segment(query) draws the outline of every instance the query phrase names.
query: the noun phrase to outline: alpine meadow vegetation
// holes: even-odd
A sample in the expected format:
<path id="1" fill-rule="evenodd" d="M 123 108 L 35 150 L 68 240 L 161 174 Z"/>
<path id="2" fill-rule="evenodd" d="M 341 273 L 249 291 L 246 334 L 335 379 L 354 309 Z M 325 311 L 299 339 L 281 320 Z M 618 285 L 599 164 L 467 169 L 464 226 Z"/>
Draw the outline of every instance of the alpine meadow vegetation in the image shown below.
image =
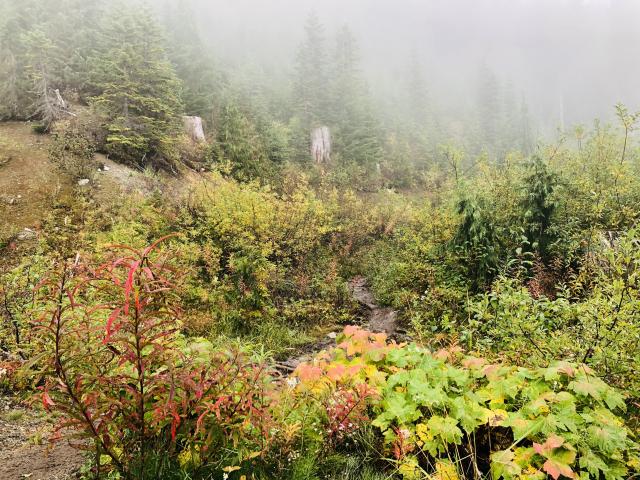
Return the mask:
<path id="1" fill-rule="evenodd" d="M 639 113 L 622 103 L 609 106 L 609 119 L 574 127 L 536 126 L 545 103 L 526 100 L 527 81 L 519 85 L 483 60 L 474 79 L 441 77 L 419 48 L 402 48 L 382 68 L 370 59 L 389 53 L 360 30 L 360 22 L 336 26 L 325 10 L 277 27 L 297 32 L 298 44 L 282 46 L 267 59 L 245 54 L 254 40 L 235 32 L 225 44 L 226 28 L 203 28 L 214 17 L 202 1 L 0 0 L 0 408 L 0 422 L 7 431 L 0 466 L 27 478 L 225 480 L 501 480 L 627 480 L 640 476 L 640 174 Z M 34 469 L 24 459 L 25 445 L 34 464 L 45 454 L 57 465 L 63 447 L 77 455 L 62 477 Z M 439 84 L 455 91 L 457 81 L 476 89 L 478 95 L 438 104 Z M 251 35 L 269 35 L 263 23 Z"/>

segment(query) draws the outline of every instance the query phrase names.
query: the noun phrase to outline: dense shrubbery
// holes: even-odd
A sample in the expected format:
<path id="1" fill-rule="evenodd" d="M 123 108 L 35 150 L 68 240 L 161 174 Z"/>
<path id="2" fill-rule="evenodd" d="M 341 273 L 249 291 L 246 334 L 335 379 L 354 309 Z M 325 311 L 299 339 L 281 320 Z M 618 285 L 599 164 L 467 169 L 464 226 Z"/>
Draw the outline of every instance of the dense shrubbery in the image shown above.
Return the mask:
<path id="1" fill-rule="evenodd" d="M 640 300 L 638 288 L 639 261 L 638 248 L 638 231 L 634 228 L 618 239 L 615 247 L 605 247 L 603 252 L 591 261 L 598 260 L 598 264 L 591 264 L 588 271 L 589 278 L 580 275 L 570 282 L 552 298 L 541 296 L 509 279 L 500 279 L 488 293 L 474 299 L 468 306 L 470 318 L 468 327 L 474 337 L 468 340 L 472 348 L 489 349 L 516 360 L 516 356 L 534 364 L 546 364 L 549 358 L 564 358 L 587 363 L 597 370 L 609 383 L 620 386 L 637 399 L 640 395 L 640 388 L 635 371 L 640 357 L 640 334 L 636 318 L 637 307 Z M 588 295 L 583 295 L 585 281 L 589 283 Z"/>
<path id="2" fill-rule="evenodd" d="M 282 316 L 293 310 L 304 309 L 304 299 L 314 300 L 302 327 L 326 322 L 328 318 L 312 318 L 314 310 L 321 315 L 340 316 L 335 310 L 342 304 L 348 308 L 339 271 L 331 252 L 330 238 L 336 232 L 333 205 L 323 202 L 309 189 L 303 185 L 292 189 L 291 194 L 279 194 L 257 184 L 241 185 L 215 174 L 212 181 L 204 184 L 195 192 L 189 205 L 181 217 L 181 228 L 186 234 L 185 244 L 199 246 L 194 259 L 198 269 L 192 283 L 193 301 L 204 301 L 210 305 L 214 322 L 228 327 L 233 332 L 260 334 L 260 330 L 277 319 L 282 326 L 293 324 Z"/>
<path id="3" fill-rule="evenodd" d="M 637 424 L 639 399 L 640 328 L 638 324 L 640 249 L 640 156 L 631 136 L 640 117 L 616 106 L 624 135 L 596 123 L 592 134 L 576 129 L 577 149 L 568 147 L 564 135 L 529 158 L 529 133 L 504 124 L 504 138 L 498 138 L 496 108 L 486 103 L 481 109 L 481 136 L 467 139 L 478 158 L 453 144 L 437 145 L 422 78 L 414 74 L 404 120 L 383 122 L 360 74 L 355 40 L 347 28 L 339 31 L 334 49 L 328 48 L 318 18 L 311 16 L 297 58 L 292 90 L 230 80 L 205 56 L 196 30 L 167 21 L 174 46 L 168 46 L 158 19 L 143 6 L 117 11 L 102 1 L 63 0 L 60 6 L 27 0 L 4 5 L 0 43 L 0 119 L 38 118 L 37 132 L 52 134 L 49 159 L 73 180 L 91 177 L 98 151 L 143 172 L 144 192 L 134 193 L 126 174 L 111 178 L 124 189 L 94 186 L 54 196 L 35 242 L 18 245 L 13 237 L 3 240 L 0 279 L 0 389 L 38 389 L 43 406 L 60 414 L 59 434 L 71 432 L 95 453 L 94 473 L 112 478 L 352 479 L 569 478 L 615 480 L 638 474 L 638 448 L 622 418 Z M 335 348 L 302 365 L 289 377 L 274 371 L 272 358 L 285 359 L 294 349 L 361 319 L 362 311 L 347 289 L 349 277 L 366 275 L 379 303 L 396 307 L 414 344 L 390 344 L 385 336 L 348 326 Z M 329 125 L 333 141 L 331 160 L 312 164 L 308 134 L 320 125 Z M 180 131 L 182 113 L 203 115 L 208 139 L 196 141 Z M 505 153 L 506 146 L 518 143 L 526 153 Z M 169 180 L 158 169 L 186 175 Z"/>
<path id="4" fill-rule="evenodd" d="M 62 413 L 58 428 L 88 441 L 95 454 L 95 468 L 127 478 L 207 478 L 225 473 L 238 478 L 319 478 L 344 462 L 357 467 L 348 478 L 376 477 L 363 463 L 384 465 L 389 473 L 412 479 L 445 469 L 456 479 L 491 472 L 495 478 L 514 478 L 522 473 L 537 478 L 547 473 L 555 478 L 581 472 L 581 478 L 622 478 L 628 470 L 639 467 L 633 462 L 636 446 L 614 411 L 625 408 L 622 396 L 592 375 L 587 367 L 561 363 L 545 369 L 531 370 L 494 364 L 450 350 L 433 354 L 419 346 L 388 344 L 384 334 L 373 334 L 355 327 L 346 328 L 337 349 L 319 355 L 315 362 L 301 365 L 290 379 L 277 379 L 266 362 L 233 348 L 216 347 L 204 339 L 186 338 L 180 333 L 179 283 L 184 280 L 169 251 L 157 252 L 161 241 L 139 251 L 122 246 L 122 254 L 96 267 L 78 261 L 61 265 L 58 275 L 41 282 L 38 291 L 43 308 L 34 326 L 44 384 L 39 395 L 45 408 Z M 385 460 L 387 450 L 395 460 Z"/>
<path id="5" fill-rule="evenodd" d="M 454 206 L 450 203 L 426 207 L 415 215 L 413 222 L 396 230 L 390 241 L 379 242 L 370 252 L 368 263 L 373 274 L 373 285 L 381 299 L 400 308 L 420 339 L 435 345 L 455 339 L 466 348 L 509 359 L 517 363 L 540 366 L 555 360 L 567 360 L 587 363 L 604 379 L 621 387 L 634 398 L 638 398 L 638 388 L 633 371 L 638 360 L 638 335 L 635 317 L 637 298 L 637 220 L 640 215 L 637 196 L 640 189 L 635 171 L 638 167 L 637 153 L 621 153 L 624 140 L 609 129 L 597 128 L 578 152 L 559 146 L 544 153 L 548 160 L 521 161 L 516 156 L 502 166 L 478 165 L 482 173 L 451 189 L 446 186 L 438 194 L 442 199 L 452 190 L 464 199 L 458 203 L 458 220 L 452 218 Z M 383 264 L 381 258 L 392 259 Z"/>
<path id="6" fill-rule="evenodd" d="M 564 477 L 624 479 L 630 471 L 638 469 L 637 449 L 618 414 L 626 408 L 622 396 L 595 376 L 587 366 L 563 362 L 555 363 L 546 368 L 528 369 L 490 363 L 482 358 L 464 356 L 457 349 L 441 350 L 435 354 L 414 344 L 404 345 L 388 344 L 383 334 L 372 334 L 354 327 L 348 327 L 336 350 L 321 356 L 312 364 L 300 366 L 297 371 L 303 391 L 324 391 L 331 395 L 348 387 L 352 390 L 351 397 L 370 405 L 370 411 L 358 404 L 350 409 L 346 425 L 339 429 L 345 437 L 353 435 L 368 419 L 363 412 L 374 413 L 372 425 L 381 431 L 384 447 L 402 478 L 428 478 L 429 474 L 448 478 L 476 478 L 491 474 L 494 479 Z"/>
<path id="7" fill-rule="evenodd" d="M 45 382 L 41 396 L 44 407 L 62 413 L 60 428 L 70 429 L 89 442 L 96 455 L 97 469 L 118 472 L 121 478 L 183 478 L 177 472 L 191 472 L 195 478 L 205 478 L 213 472 L 231 471 L 263 455 L 269 446 L 273 431 L 272 405 L 274 384 L 270 379 L 270 370 L 263 362 L 252 359 L 243 351 L 216 349 L 205 339 L 186 339 L 180 333 L 178 302 L 174 298 L 180 276 L 171 266 L 171 259 L 156 253 L 157 243 L 141 251 L 123 249 L 124 255 L 97 267 L 76 263 L 63 265 L 58 278 L 51 278 L 41 284 L 39 292 L 46 300 L 46 306 L 35 324 L 37 340 L 44 359 Z"/>

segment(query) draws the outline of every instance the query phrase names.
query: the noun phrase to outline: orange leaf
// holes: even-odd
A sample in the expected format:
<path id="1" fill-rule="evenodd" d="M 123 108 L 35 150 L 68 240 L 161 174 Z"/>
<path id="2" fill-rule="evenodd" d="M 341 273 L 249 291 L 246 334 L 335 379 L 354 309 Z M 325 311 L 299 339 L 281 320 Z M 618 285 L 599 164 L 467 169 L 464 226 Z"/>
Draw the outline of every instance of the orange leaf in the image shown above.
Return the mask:
<path id="1" fill-rule="evenodd" d="M 556 480 L 562 475 L 568 478 L 575 478 L 575 474 L 570 467 L 571 466 L 549 459 L 543 464 L 543 470 Z"/>

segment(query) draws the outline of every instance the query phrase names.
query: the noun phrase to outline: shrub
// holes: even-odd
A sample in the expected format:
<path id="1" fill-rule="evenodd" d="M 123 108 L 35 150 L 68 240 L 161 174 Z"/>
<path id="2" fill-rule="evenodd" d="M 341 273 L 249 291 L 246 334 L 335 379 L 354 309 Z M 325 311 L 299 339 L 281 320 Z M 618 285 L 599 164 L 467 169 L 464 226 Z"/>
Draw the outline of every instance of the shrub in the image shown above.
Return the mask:
<path id="1" fill-rule="evenodd" d="M 464 356 L 455 350 L 441 350 L 435 354 L 414 344 L 404 345 L 388 344 L 383 334 L 372 334 L 354 327 L 348 327 L 335 350 L 323 354 L 310 364 L 301 365 L 296 372 L 301 382 L 299 389 L 309 391 L 350 387 L 356 390 L 364 385 L 375 393 L 368 398 L 371 411 L 376 417 L 372 424 L 379 429 L 398 472 L 405 478 L 424 478 L 428 475 L 442 475 L 446 470 L 448 478 L 476 478 L 490 474 L 494 479 L 564 477 L 621 479 L 640 467 L 637 460 L 638 447 L 631 439 L 630 433 L 616 414 L 625 410 L 623 396 L 595 376 L 588 366 L 559 362 L 547 368 L 530 369 L 490 363 L 481 358 Z"/>
<path id="2" fill-rule="evenodd" d="M 291 304 L 303 300 L 336 305 L 340 297 L 340 277 L 331 259 L 329 238 L 338 229 L 334 223 L 331 206 L 324 205 L 311 190 L 302 185 L 292 189 L 291 193 L 278 195 L 269 188 L 254 184 L 241 184 L 214 173 L 211 182 L 205 183 L 194 195 L 190 206 L 182 218 L 182 227 L 187 233 L 187 243 L 198 247 L 193 260 L 198 268 L 197 276 L 193 278 L 192 295 L 209 302 L 214 325 L 228 325 L 232 333 L 249 333 L 262 323 L 289 315 Z M 207 291 L 202 291 L 202 284 L 207 285 Z"/>
<path id="3" fill-rule="evenodd" d="M 640 335 L 635 317 L 640 299 L 638 239 L 638 229 L 633 229 L 620 237 L 615 248 L 605 248 L 590 267 L 584 270 L 553 299 L 542 296 L 536 298 L 516 280 L 502 278 L 494 284 L 492 291 L 473 298 L 468 307 L 470 321 L 462 323 L 461 328 L 471 331 L 474 339 L 469 346 L 532 365 L 547 365 L 550 359 L 567 359 L 588 364 L 609 382 L 623 389 L 634 398 L 640 397 L 640 388 L 635 370 L 640 357 Z"/>
<path id="4" fill-rule="evenodd" d="M 91 178 L 95 169 L 94 156 L 96 148 L 89 135 L 82 127 L 76 123 L 72 123 L 58 131 L 54 135 L 54 139 L 49 148 L 49 157 L 52 161 L 60 170 L 76 179 L 83 178 Z"/>
<path id="5" fill-rule="evenodd" d="M 171 255 L 157 253 L 159 241 L 144 250 L 124 249 L 127 253 L 95 268 L 77 263 L 63 265 L 60 277 L 43 282 L 39 291 L 47 301 L 47 307 L 37 321 L 40 348 L 46 361 L 44 372 L 46 380 L 40 396 L 44 407 L 62 413 L 59 430 L 69 429 L 92 443 L 99 469 L 117 471 L 123 479 L 168 478 L 181 470 L 196 476 L 238 467 L 260 457 L 267 448 L 271 430 L 269 369 L 263 364 L 254 362 L 238 350 L 215 350 L 207 340 L 183 338 L 180 334 L 179 311 L 173 294 L 180 276 L 171 266 Z"/>

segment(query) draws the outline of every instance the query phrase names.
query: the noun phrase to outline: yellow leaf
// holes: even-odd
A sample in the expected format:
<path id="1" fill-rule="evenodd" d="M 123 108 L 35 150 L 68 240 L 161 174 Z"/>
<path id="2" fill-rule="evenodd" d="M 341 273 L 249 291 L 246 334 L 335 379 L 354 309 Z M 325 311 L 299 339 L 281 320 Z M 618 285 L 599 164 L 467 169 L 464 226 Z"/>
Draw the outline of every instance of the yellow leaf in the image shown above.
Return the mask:
<path id="1" fill-rule="evenodd" d="M 460 478 L 456 466 L 451 461 L 445 460 L 438 460 L 436 463 L 436 471 L 432 476 L 433 480 L 459 480 Z"/>
<path id="2" fill-rule="evenodd" d="M 506 420 L 509 415 L 506 411 L 498 408 L 491 411 L 489 418 L 489 424 L 493 427 L 497 427 L 501 425 Z"/>

